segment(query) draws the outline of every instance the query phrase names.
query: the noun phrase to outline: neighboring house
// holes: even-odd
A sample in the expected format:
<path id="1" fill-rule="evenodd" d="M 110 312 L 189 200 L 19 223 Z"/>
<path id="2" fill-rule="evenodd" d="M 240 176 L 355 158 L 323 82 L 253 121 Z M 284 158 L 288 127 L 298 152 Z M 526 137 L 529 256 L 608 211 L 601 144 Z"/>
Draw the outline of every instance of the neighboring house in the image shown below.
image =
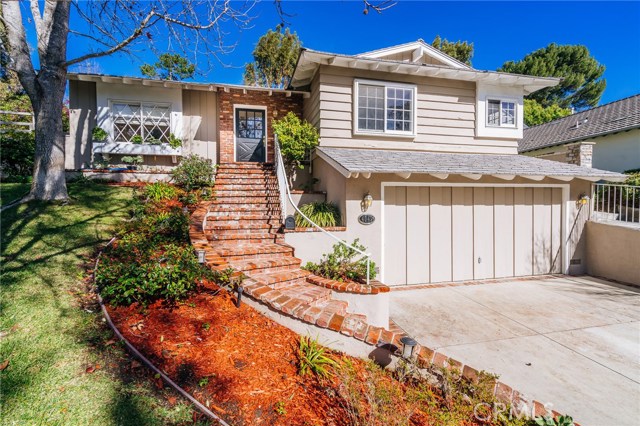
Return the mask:
<path id="1" fill-rule="evenodd" d="M 603 179 L 620 181 L 624 175 L 518 155 L 518 142 L 523 136 L 523 95 L 558 84 L 557 79 L 476 70 L 419 41 L 358 55 L 343 55 L 302 49 L 289 90 L 151 80 L 80 74 L 70 74 L 71 134 L 67 148 L 69 169 L 88 167 L 97 153 L 108 154 L 116 163 L 119 153 L 139 152 L 145 155 L 145 163 L 161 172 L 179 161 L 180 156 L 192 151 L 221 163 L 275 160 L 271 121 L 292 110 L 320 129 L 320 144 L 312 158 L 311 174 L 318 181 L 314 188 L 326 192 L 326 199 L 340 206 L 345 229 L 335 235 L 350 241 L 359 237 L 380 269 L 380 280 L 389 285 L 454 281 L 585 271 L 583 231 L 589 208 L 582 203 L 591 192 L 591 182 Z M 335 242 L 320 233 L 285 233 L 286 242 L 294 246 L 298 258 L 315 261 Z M 133 134 L 158 134 L 163 141 L 170 131 L 185 140 L 183 148 L 169 152 L 166 147 L 130 144 Z M 92 143 L 88 136 L 96 123 L 111 135 L 107 143 Z M 368 193 L 373 199 L 369 208 L 363 200 Z"/>
<path id="2" fill-rule="evenodd" d="M 524 155 L 601 169 L 622 172 L 629 170 L 640 169 L 640 95 L 636 95 L 607 104 L 524 130 L 523 138 L 519 142 L 519 152 Z"/>

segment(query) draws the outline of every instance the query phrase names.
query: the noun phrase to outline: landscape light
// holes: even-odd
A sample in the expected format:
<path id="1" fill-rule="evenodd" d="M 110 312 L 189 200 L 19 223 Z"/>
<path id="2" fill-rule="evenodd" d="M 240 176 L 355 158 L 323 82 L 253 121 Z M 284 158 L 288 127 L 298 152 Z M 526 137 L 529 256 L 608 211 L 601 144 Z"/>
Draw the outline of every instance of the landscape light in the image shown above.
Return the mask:
<path id="1" fill-rule="evenodd" d="M 203 264 L 205 263 L 205 259 L 206 251 L 203 249 L 197 249 L 196 251 L 197 253 L 198 263 Z"/>
<path id="2" fill-rule="evenodd" d="M 416 348 L 417 348 L 418 342 L 412 338 L 408 336 L 403 336 L 400 340 L 403 346 L 402 349 L 402 358 L 409 360 L 414 357 L 414 353 Z"/>

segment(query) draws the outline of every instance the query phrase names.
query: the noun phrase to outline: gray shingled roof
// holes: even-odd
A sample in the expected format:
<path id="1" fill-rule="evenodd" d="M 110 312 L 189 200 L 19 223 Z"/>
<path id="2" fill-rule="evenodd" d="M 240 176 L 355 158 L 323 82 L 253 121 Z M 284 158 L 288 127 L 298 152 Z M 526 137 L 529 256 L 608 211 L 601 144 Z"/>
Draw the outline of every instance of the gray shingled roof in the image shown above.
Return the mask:
<path id="1" fill-rule="evenodd" d="M 519 142 L 519 152 L 526 152 L 552 146 L 589 139 L 595 137 L 636 128 L 640 128 L 640 95 L 626 98 L 547 123 L 525 129 L 523 137 Z"/>
<path id="2" fill-rule="evenodd" d="M 413 151 L 393 151 L 389 150 L 319 147 L 316 151 L 319 156 L 325 159 L 345 175 L 359 173 L 391 173 L 454 174 L 504 175 L 533 176 L 554 176 L 584 178 L 591 180 L 603 179 L 616 181 L 626 179 L 625 175 L 613 172 L 584 167 L 520 155 L 474 154 L 444 153 Z"/>

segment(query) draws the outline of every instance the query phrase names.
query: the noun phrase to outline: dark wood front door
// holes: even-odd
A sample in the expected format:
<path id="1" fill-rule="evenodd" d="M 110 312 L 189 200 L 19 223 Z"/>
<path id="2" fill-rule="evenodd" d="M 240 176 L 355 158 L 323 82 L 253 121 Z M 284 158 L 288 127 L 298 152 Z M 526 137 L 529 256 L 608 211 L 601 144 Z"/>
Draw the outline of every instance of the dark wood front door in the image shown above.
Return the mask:
<path id="1" fill-rule="evenodd" d="M 236 140 L 236 162 L 266 162 L 266 156 L 265 114 L 265 110 L 242 109 L 238 108 L 236 112 L 235 120 L 236 124 L 235 134 Z"/>

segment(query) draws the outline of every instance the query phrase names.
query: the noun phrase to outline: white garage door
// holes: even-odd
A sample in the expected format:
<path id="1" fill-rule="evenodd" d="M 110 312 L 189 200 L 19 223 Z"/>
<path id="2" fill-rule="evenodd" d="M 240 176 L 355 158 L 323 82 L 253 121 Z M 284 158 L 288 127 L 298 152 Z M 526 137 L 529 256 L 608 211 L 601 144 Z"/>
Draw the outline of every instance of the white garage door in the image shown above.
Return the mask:
<path id="1" fill-rule="evenodd" d="M 384 188 L 384 242 L 383 277 L 385 284 L 392 285 L 428 283 L 522 276 L 560 272 L 562 261 L 561 237 L 562 233 L 562 189 L 543 187 L 464 187 L 388 186 Z"/>

